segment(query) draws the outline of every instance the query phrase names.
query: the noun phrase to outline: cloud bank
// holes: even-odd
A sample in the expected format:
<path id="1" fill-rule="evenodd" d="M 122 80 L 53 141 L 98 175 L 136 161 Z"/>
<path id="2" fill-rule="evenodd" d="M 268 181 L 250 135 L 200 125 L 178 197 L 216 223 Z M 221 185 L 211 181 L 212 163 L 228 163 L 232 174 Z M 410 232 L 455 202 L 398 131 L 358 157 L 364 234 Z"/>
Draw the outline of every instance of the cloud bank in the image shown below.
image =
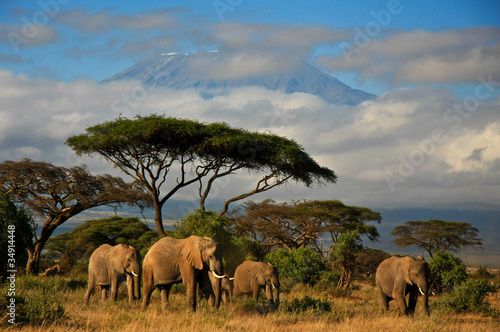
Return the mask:
<path id="1" fill-rule="evenodd" d="M 0 69 L 0 160 L 19 160 L 26 157 L 71 167 L 84 162 L 94 172 L 118 172 L 100 159 L 78 158 L 63 144 L 68 137 L 84 132 L 86 127 L 121 116 L 155 113 L 209 122 L 224 121 L 232 126 L 261 131 L 267 130 L 297 140 L 318 163 L 334 170 L 339 176 L 339 184 L 317 189 L 311 189 L 292 184 L 255 198 L 272 197 L 277 200 L 298 199 L 338 199 L 352 205 L 386 208 L 409 207 L 460 208 L 485 208 L 497 206 L 500 195 L 500 130 L 498 86 L 487 78 L 476 86 L 476 93 L 462 100 L 448 90 L 428 87 L 396 90 L 356 106 L 333 106 L 313 95 L 297 93 L 291 95 L 256 87 L 248 87 L 230 90 L 205 100 L 195 89 L 179 91 L 165 89 L 143 90 L 138 82 L 115 82 L 104 85 L 89 80 L 67 83 L 42 79 L 34 79 Z M 220 188 L 220 197 L 226 197 L 235 185 L 245 185 L 245 175 Z"/>

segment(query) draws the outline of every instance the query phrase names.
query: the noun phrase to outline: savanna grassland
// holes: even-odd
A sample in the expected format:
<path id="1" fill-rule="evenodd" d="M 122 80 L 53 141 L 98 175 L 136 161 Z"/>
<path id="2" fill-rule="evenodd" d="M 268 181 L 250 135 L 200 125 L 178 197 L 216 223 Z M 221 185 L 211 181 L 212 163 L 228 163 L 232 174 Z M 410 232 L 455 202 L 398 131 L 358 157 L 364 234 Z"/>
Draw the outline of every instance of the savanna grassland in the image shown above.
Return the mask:
<path id="1" fill-rule="evenodd" d="M 355 283 L 353 288 L 349 293 L 342 292 L 334 287 L 325 289 L 287 282 L 283 282 L 280 308 L 273 311 L 261 295 L 258 301 L 240 298 L 229 304 L 222 303 L 218 310 L 209 307 L 206 301 L 199 299 L 197 312 L 187 310 L 182 286 L 175 286 L 172 291 L 169 305 L 162 310 L 158 290 L 153 293 L 151 306 L 142 311 L 140 301 L 128 303 L 124 284 L 120 286 L 119 298 L 117 302 L 110 301 L 100 302 L 94 293 L 88 306 L 83 306 L 83 298 L 87 285 L 86 275 L 81 273 L 64 276 L 46 277 L 19 277 L 16 283 L 16 320 L 23 322 L 16 325 L 9 324 L 5 312 L 5 285 L 2 290 L 2 319 L 0 328 L 9 331 L 21 330 L 26 331 L 264 331 L 456 331 L 500 331 L 500 318 L 496 315 L 500 309 L 500 300 L 497 293 L 489 294 L 487 298 L 491 309 L 488 313 L 459 313 L 451 311 L 442 305 L 439 297 L 431 296 L 429 300 L 430 316 L 422 315 L 419 301 L 415 317 L 406 317 L 397 313 L 395 303 L 391 301 L 390 312 L 386 314 L 381 313 L 375 288 L 371 282 Z"/>

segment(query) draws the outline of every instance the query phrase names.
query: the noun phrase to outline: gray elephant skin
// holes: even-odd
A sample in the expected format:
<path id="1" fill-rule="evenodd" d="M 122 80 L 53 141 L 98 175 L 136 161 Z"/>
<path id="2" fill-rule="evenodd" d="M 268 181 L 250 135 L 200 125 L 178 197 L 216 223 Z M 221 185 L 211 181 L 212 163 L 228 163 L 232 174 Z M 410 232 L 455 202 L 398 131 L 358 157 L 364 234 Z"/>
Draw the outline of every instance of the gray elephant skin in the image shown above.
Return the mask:
<path id="1" fill-rule="evenodd" d="M 389 301 L 395 300 L 402 313 L 408 315 L 414 314 L 419 294 L 423 296 L 423 305 L 425 314 L 429 315 L 428 304 L 430 270 L 427 263 L 422 259 L 417 260 L 413 257 L 407 256 L 401 258 L 393 256 L 381 262 L 377 270 L 375 279 L 383 311 L 386 312 L 389 310 Z M 408 306 L 406 303 L 406 295 L 409 295 Z"/>
<path id="2" fill-rule="evenodd" d="M 83 299 L 87 304 L 96 286 L 99 286 L 101 291 L 101 299 L 105 300 L 107 296 L 107 291 L 110 287 L 111 297 L 113 300 L 117 300 L 117 293 L 119 284 L 127 279 L 128 300 L 131 301 L 135 298 L 140 299 L 141 295 L 140 289 L 141 279 L 141 255 L 134 247 L 123 244 L 112 246 L 108 244 L 103 244 L 94 251 L 89 260 L 89 277 L 88 288 Z"/>
<path id="3" fill-rule="evenodd" d="M 207 237 L 192 236 L 186 239 L 175 239 L 171 237 L 165 237 L 156 242 L 149 250 L 144 259 L 143 266 L 144 284 L 143 291 L 144 295 L 142 306 L 143 310 L 149 305 L 151 294 L 155 288 L 159 288 L 163 307 L 167 304 L 171 287 L 175 284 L 183 282 L 187 292 L 187 304 L 194 312 L 196 308 L 196 290 L 198 283 L 201 291 L 205 291 L 210 305 L 218 308 L 221 300 L 221 280 L 224 276 L 222 258 L 222 252 L 219 244 L 212 239 Z M 208 277 L 209 272 L 217 278 L 213 285 Z"/>
<path id="4" fill-rule="evenodd" d="M 235 271 L 234 278 L 234 289 L 233 294 L 235 297 L 239 295 L 246 295 L 244 296 L 252 295 L 254 299 L 257 299 L 260 291 L 265 290 L 267 299 L 277 308 L 279 304 L 280 286 L 278 269 L 270 263 L 266 263 L 250 261 L 246 261 L 238 266 Z"/>

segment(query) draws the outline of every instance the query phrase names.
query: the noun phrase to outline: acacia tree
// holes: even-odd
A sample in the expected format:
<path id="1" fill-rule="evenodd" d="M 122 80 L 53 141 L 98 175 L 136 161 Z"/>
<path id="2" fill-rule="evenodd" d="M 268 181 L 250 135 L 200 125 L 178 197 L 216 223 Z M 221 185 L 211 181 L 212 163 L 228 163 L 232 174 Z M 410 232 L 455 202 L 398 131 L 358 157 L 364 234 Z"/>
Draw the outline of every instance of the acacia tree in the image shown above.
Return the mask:
<path id="1" fill-rule="evenodd" d="M 106 205 L 116 207 L 121 203 L 146 205 L 149 198 L 138 183 L 126 183 L 120 178 L 107 175 L 96 176 L 91 174 L 83 167 L 68 168 L 55 166 L 45 162 L 36 162 L 26 159 L 18 162 L 6 161 L 0 164 L 0 188 L 3 193 L 9 195 L 14 202 L 20 203 L 27 208 L 45 218 L 44 223 L 38 236 L 36 230 L 39 224 L 35 224 L 33 231 L 33 245 L 28 247 L 28 260 L 26 269 L 27 273 L 37 275 L 39 271 L 39 262 L 41 253 L 46 243 L 56 228 L 78 213 L 94 207 Z"/>
<path id="2" fill-rule="evenodd" d="M 228 198 L 219 216 L 226 213 L 230 203 L 273 188 L 291 180 L 303 183 L 308 186 L 336 181 L 336 175 L 332 170 L 320 166 L 294 141 L 276 135 L 253 132 L 231 127 L 224 123 L 204 124 L 194 121 L 154 115 L 137 116 L 133 119 L 120 118 L 87 128 L 86 134 L 70 137 L 66 143 L 79 155 L 101 155 L 130 176 L 144 184 L 151 195 L 155 210 L 155 221 L 158 232 L 163 235 L 162 208 L 166 201 L 182 188 L 197 183 L 201 210 L 205 210 L 205 203 L 216 180 L 243 170 L 264 174 L 253 189 L 234 197 Z M 162 186 L 169 188 L 162 194 Z"/>
<path id="3" fill-rule="evenodd" d="M 243 212 L 236 210 L 234 214 L 235 231 L 262 243 L 267 250 L 276 247 L 282 247 L 290 250 L 298 248 L 311 247 L 320 253 L 327 253 L 338 240 L 340 235 L 349 231 L 355 231 L 359 234 L 367 236 L 371 241 L 375 241 L 379 236 L 376 227 L 367 223 L 374 222 L 380 222 L 381 218 L 380 214 L 364 207 L 347 206 L 338 200 L 293 202 L 289 203 L 277 203 L 270 199 L 257 203 L 249 201 L 243 204 Z M 332 244 L 326 248 L 323 247 L 321 238 L 322 234 L 329 234 Z"/>
<path id="4" fill-rule="evenodd" d="M 430 220 L 428 221 L 408 221 L 401 225 L 396 227 L 390 234 L 397 237 L 393 242 L 400 247 L 416 246 L 426 250 L 432 259 L 434 252 L 439 252 L 452 251 L 456 252 L 466 247 L 480 247 L 483 241 L 477 237 L 478 229 L 474 227 L 469 223 L 461 222 L 448 222 L 441 220 Z"/>

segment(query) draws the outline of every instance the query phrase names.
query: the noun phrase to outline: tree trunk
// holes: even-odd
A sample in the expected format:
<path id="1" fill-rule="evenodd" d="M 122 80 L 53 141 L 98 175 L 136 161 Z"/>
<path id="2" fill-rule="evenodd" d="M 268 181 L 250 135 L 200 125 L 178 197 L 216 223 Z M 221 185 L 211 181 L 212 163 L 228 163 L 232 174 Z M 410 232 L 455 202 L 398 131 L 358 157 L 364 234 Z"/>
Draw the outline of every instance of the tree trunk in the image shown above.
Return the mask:
<path id="1" fill-rule="evenodd" d="M 29 248 L 28 250 L 28 254 L 29 256 L 26 268 L 26 274 L 29 275 L 33 275 L 37 276 L 39 274 L 40 270 L 40 259 L 41 253 L 48 238 L 44 240 L 42 238 L 35 242 L 34 248 Z"/>
<path id="2" fill-rule="evenodd" d="M 162 218 L 162 205 L 155 198 L 154 202 L 155 210 L 155 222 L 157 230 L 160 235 L 165 235 Z"/>

